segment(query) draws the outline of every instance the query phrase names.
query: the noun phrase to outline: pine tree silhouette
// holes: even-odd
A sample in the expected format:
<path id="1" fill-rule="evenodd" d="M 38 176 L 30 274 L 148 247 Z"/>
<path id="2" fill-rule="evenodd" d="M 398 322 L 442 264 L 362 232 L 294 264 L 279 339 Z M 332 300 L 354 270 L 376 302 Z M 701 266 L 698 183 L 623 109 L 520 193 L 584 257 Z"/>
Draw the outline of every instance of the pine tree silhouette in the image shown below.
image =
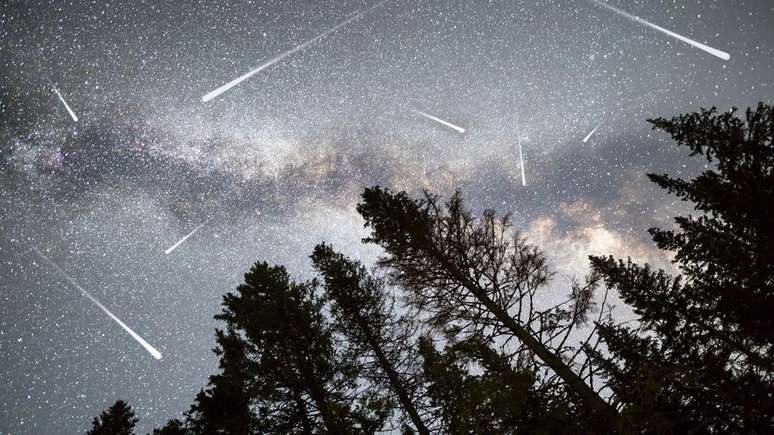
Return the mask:
<path id="1" fill-rule="evenodd" d="M 225 333 L 220 330 L 216 330 L 216 340 L 219 347 L 215 349 L 215 353 L 220 356 L 220 363 L 221 373 L 210 377 L 209 388 L 198 393 L 194 402 L 187 414 L 188 425 L 194 434 L 217 434 L 232 435 L 249 434 L 256 425 L 256 417 L 251 408 L 251 399 L 249 387 L 250 382 L 248 369 L 249 363 L 245 355 L 245 347 L 239 336 L 231 331 Z"/>
<path id="2" fill-rule="evenodd" d="M 692 202 L 699 215 L 675 218 L 679 231 L 653 229 L 649 231 L 658 247 L 675 253 L 674 261 L 682 274 L 674 279 L 665 272 L 607 257 L 591 257 L 592 268 L 603 277 L 610 288 L 616 289 L 641 318 L 641 327 L 637 329 L 607 324 L 600 331 L 613 357 L 596 352 L 596 358 L 609 377 L 611 386 L 631 426 L 649 432 L 696 433 L 774 433 L 774 206 L 774 107 L 761 104 L 755 109 L 748 109 L 743 120 L 732 112 L 720 113 L 714 108 L 673 118 L 650 120 L 654 127 L 669 133 L 678 145 L 688 147 L 692 156 L 704 156 L 709 168 L 692 180 L 675 179 L 665 175 L 648 175 L 652 181 L 684 201 Z"/>
<path id="3" fill-rule="evenodd" d="M 85 435 L 133 435 L 135 426 L 139 419 L 135 417 L 135 413 L 127 403 L 119 399 L 105 411 L 102 412 L 99 417 L 95 417 L 93 421 L 91 430 L 87 431 Z"/>
<path id="4" fill-rule="evenodd" d="M 332 313 L 339 323 L 343 333 L 365 353 L 372 355 L 376 362 L 376 377 L 384 379 L 379 387 L 390 389 L 394 392 L 400 405 L 419 434 L 431 433 L 422 419 L 413 382 L 401 373 L 401 368 L 405 368 L 405 361 L 411 360 L 411 336 L 407 335 L 405 329 L 393 311 L 394 301 L 387 292 L 383 281 L 369 274 L 361 264 L 335 252 L 329 245 L 321 244 L 315 248 L 311 257 L 316 268 L 323 276 L 327 293 L 333 302 Z"/>
<path id="5" fill-rule="evenodd" d="M 151 435 L 190 435 L 194 433 L 186 428 L 186 424 L 182 421 L 178 419 L 172 419 L 167 422 L 163 427 L 154 429 Z"/>
<path id="6" fill-rule="evenodd" d="M 215 317 L 227 323 L 227 332 L 218 334 L 218 341 L 223 349 L 233 348 L 239 362 L 233 373 L 243 380 L 234 384 L 236 390 L 242 390 L 249 402 L 248 409 L 254 411 L 249 433 L 329 433 L 333 434 L 372 433 L 382 426 L 388 412 L 378 392 L 362 392 L 357 389 L 361 368 L 352 362 L 356 360 L 335 340 L 333 328 L 324 313 L 324 301 L 317 293 L 317 281 L 297 282 L 290 280 L 285 268 L 260 262 L 253 266 L 236 292 L 225 294 L 222 313 Z M 224 350 L 222 359 L 225 373 L 230 365 L 228 350 Z M 218 401 L 217 391 L 213 390 L 211 396 L 213 401 Z M 216 380 L 215 387 L 222 381 Z"/>
<path id="7" fill-rule="evenodd" d="M 516 232 L 512 234 L 508 217 L 498 217 L 490 210 L 479 219 L 474 219 L 465 207 L 459 191 L 443 207 L 436 197 L 426 192 L 422 200 L 411 199 L 405 192 L 395 193 L 379 187 L 367 188 L 357 208 L 371 230 L 371 236 L 364 240 L 381 246 L 387 253 L 379 262 L 406 289 L 408 301 L 417 309 L 427 314 L 429 325 L 448 333 L 488 337 L 506 337 L 520 344 L 515 354 L 533 365 L 545 368 L 555 375 L 544 377 L 546 388 L 554 388 L 555 379 L 559 379 L 562 385 L 557 390 L 573 396 L 582 407 L 581 413 L 595 421 L 603 432 L 621 429 L 623 423 L 616 409 L 598 394 L 579 373 L 586 369 L 585 365 L 577 374 L 570 366 L 579 353 L 570 354 L 565 345 L 567 336 L 585 317 L 582 307 L 589 307 L 577 298 L 589 292 L 573 292 L 571 300 L 547 310 L 537 308 L 533 302 L 537 293 L 547 282 L 551 274 L 547 267 L 544 254 L 526 241 Z M 592 281 L 586 288 L 592 291 L 595 285 Z"/>

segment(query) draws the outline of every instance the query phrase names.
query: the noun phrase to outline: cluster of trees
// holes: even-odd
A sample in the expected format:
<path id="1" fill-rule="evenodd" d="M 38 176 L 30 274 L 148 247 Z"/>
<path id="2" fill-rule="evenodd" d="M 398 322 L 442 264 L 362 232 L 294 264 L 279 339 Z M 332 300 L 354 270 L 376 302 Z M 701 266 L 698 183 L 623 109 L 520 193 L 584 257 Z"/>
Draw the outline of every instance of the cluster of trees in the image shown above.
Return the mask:
<path id="1" fill-rule="evenodd" d="M 320 278 L 295 282 L 283 267 L 257 262 L 234 292 L 226 293 L 219 318 L 226 327 L 216 331 L 220 369 L 183 416 L 152 432 L 156 435 L 287 433 L 359 434 L 386 431 L 413 433 L 774 433 L 774 110 L 772 106 L 760 104 L 742 119 L 733 112 L 718 113 L 715 109 L 649 122 L 709 162 L 708 169 L 690 181 L 652 174 L 649 179 L 696 207 L 699 215 L 677 217 L 675 230 L 650 229 L 657 247 L 673 253 L 679 276 L 611 257 L 590 257 L 592 271 L 584 280 L 574 283 L 567 300 L 549 307 L 538 302 L 551 277 L 544 253 L 521 237 L 505 217 L 488 211 L 475 218 L 466 208 L 459 192 L 445 203 L 428 193 L 419 198 L 377 187 L 366 189 L 357 208 L 372 233 L 364 242 L 378 244 L 385 252 L 372 271 L 326 244 L 318 245 L 310 256 Z M 95 421 L 89 434 L 129 434 L 136 419 L 121 401 Z M 637 324 L 618 325 L 604 302 L 609 291 L 616 291 L 640 316 Z M 106 433 L 103 428 L 111 424 L 124 424 Z M 131 424 L 119 422 L 124 415 Z"/>

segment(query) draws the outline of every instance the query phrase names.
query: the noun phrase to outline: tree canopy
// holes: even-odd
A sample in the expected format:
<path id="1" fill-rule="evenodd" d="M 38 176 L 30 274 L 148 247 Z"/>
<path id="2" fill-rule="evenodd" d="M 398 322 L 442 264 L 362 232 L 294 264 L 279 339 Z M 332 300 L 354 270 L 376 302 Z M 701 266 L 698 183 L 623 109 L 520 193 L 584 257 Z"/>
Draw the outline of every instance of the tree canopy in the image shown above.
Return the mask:
<path id="1" fill-rule="evenodd" d="M 102 412 L 99 417 L 93 419 L 91 430 L 87 431 L 85 435 L 134 435 L 134 427 L 139 420 L 135 415 L 134 410 L 124 401 L 118 400 L 105 411 Z"/>
<path id="2" fill-rule="evenodd" d="M 679 231 L 654 228 L 649 231 L 658 247 L 672 253 L 681 275 L 673 278 L 664 271 L 609 257 L 591 257 L 592 268 L 640 315 L 640 328 L 634 328 L 610 324 L 601 326 L 600 332 L 610 352 L 606 356 L 598 352 L 595 359 L 603 365 L 616 399 L 624 410 L 631 425 L 652 432 L 768 433 L 774 429 L 774 349 L 774 233 L 774 107 L 761 104 L 756 108 L 747 110 L 743 119 L 732 112 L 719 113 L 715 108 L 672 118 L 650 120 L 654 127 L 670 134 L 679 146 L 687 146 L 692 156 L 702 156 L 711 166 L 691 181 L 649 173 L 651 180 L 682 200 L 692 203 L 699 214 L 674 218 Z"/>

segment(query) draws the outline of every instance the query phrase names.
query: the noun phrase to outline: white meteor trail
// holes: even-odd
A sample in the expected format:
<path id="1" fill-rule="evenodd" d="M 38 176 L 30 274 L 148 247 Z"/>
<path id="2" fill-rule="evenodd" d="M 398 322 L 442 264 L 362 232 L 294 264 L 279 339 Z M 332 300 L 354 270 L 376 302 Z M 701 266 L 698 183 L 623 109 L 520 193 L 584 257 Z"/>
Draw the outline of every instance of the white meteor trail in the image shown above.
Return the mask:
<path id="1" fill-rule="evenodd" d="M 73 286 L 118 324 L 127 332 L 147 351 L 156 359 L 159 360 L 162 358 L 162 354 L 126 325 L 103 305 L 92 295 L 82 287 L 73 279 L 69 276 L 54 262 L 45 255 L 36 249 L 35 250 L 36 254 L 40 257 L 56 270 L 61 275 Z"/>
<path id="2" fill-rule="evenodd" d="M 726 60 L 730 60 L 730 55 L 727 53 L 708 46 L 654 24 L 599 0 L 591 0 L 595 3 L 634 21 L 638 22 L 679 40 L 700 49 L 721 59 Z"/>
<path id="3" fill-rule="evenodd" d="M 53 90 L 63 104 L 66 109 L 73 120 L 73 121 L 77 122 L 78 121 L 78 117 L 76 115 L 64 99 L 60 93 L 58 89 L 51 84 Z"/>
<path id="4" fill-rule="evenodd" d="M 417 110 L 411 110 L 415 113 L 441 124 L 451 128 L 455 130 L 460 133 L 465 133 L 466 130 L 463 128 L 453 124 L 431 115 Z"/>
<path id="5" fill-rule="evenodd" d="M 206 222 L 201 224 L 195 228 L 189 233 L 165 251 L 165 255 L 170 253 L 186 240 L 204 226 Z"/>
<path id="6" fill-rule="evenodd" d="M 587 143 L 588 141 L 599 128 L 603 125 L 604 121 L 602 121 L 587 134 L 582 140 L 583 143 Z"/>
<path id="7" fill-rule="evenodd" d="M 520 163 L 521 173 L 522 185 L 526 187 L 525 173 L 523 156 L 522 151 L 522 138 L 519 138 L 518 142 Z"/>
<path id="8" fill-rule="evenodd" d="M 373 9 L 381 5 L 385 0 L 362 12 L 355 12 L 348 18 L 334 27 L 311 39 L 273 58 L 247 73 L 216 89 L 208 93 L 202 97 L 202 102 L 207 102 L 215 98 L 247 79 L 259 72 L 295 53 L 302 50 L 311 44 L 323 38 L 329 34 L 348 24 L 363 15 L 369 12 Z"/>

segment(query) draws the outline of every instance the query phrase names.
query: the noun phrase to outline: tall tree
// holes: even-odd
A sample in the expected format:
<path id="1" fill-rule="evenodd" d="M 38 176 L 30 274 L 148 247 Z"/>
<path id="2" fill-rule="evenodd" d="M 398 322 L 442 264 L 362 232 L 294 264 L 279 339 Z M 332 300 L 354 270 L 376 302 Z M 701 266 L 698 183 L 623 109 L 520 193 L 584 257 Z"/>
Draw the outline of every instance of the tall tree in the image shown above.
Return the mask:
<path id="1" fill-rule="evenodd" d="M 102 412 L 99 417 L 93 419 L 91 430 L 87 431 L 85 435 L 133 435 L 135 426 L 139 419 L 135 417 L 135 411 L 125 402 L 119 399 L 105 411 Z"/>
<path id="2" fill-rule="evenodd" d="M 252 409 L 253 396 L 251 388 L 250 371 L 250 363 L 246 356 L 244 343 L 234 331 L 225 332 L 217 329 L 216 336 L 218 347 L 214 351 L 220 358 L 221 373 L 211 376 L 208 388 L 198 393 L 193 404 L 187 414 L 187 423 L 193 433 L 202 435 L 208 434 L 241 435 L 251 433 L 257 426 L 257 418 Z"/>
<path id="3" fill-rule="evenodd" d="M 395 193 L 379 187 L 365 189 L 358 210 L 371 230 L 371 235 L 366 241 L 376 243 L 387 252 L 379 263 L 392 272 L 392 277 L 408 290 L 408 301 L 429 315 L 430 324 L 442 328 L 456 328 L 469 334 L 503 338 L 507 341 L 514 339 L 520 344 L 519 357 L 548 368 L 570 393 L 609 430 L 620 429 L 623 423 L 617 411 L 591 387 L 570 365 L 577 354 L 566 354 L 566 339 L 572 329 L 583 317 L 582 313 L 571 313 L 561 305 L 542 311 L 533 303 L 536 292 L 546 284 L 550 276 L 544 256 L 537 248 L 525 242 L 511 227 L 507 217 L 498 218 L 492 211 L 485 212 L 481 219 L 474 219 L 464 206 L 460 194 L 455 194 L 444 207 L 428 192 L 422 200 L 413 200 L 405 192 Z M 576 299 L 572 310 L 585 305 Z"/>
<path id="4" fill-rule="evenodd" d="M 316 268 L 323 276 L 327 293 L 333 302 L 331 313 L 337 320 L 343 333 L 355 344 L 376 361 L 376 378 L 384 378 L 381 387 L 387 387 L 394 392 L 402 408 L 419 434 L 426 434 L 430 433 L 421 416 L 413 383 L 401 373 L 401 369 L 410 358 L 411 337 L 406 335 L 406 331 L 393 311 L 394 300 L 387 291 L 383 280 L 371 275 L 362 264 L 334 251 L 331 246 L 324 244 L 316 246 L 311 257 Z"/>
<path id="5" fill-rule="evenodd" d="M 315 281 L 297 283 L 291 280 L 284 268 L 260 262 L 253 266 L 236 292 L 225 294 L 222 313 L 215 317 L 226 322 L 229 333 L 221 336 L 234 341 L 249 361 L 242 369 L 249 383 L 248 391 L 253 401 L 252 406 L 257 409 L 257 433 L 330 433 L 334 434 L 373 433 L 381 427 L 387 416 L 386 406 L 377 393 L 358 390 L 359 368 L 352 356 L 347 354 L 343 344 L 335 340 L 334 331 L 324 312 L 324 300 L 316 294 L 318 285 Z"/>
<path id="6" fill-rule="evenodd" d="M 649 231 L 658 247 L 674 253 L 681 275 L 675 278 L 663 271 L 607 257 L 591 257 L 592 268 L 604 278 L 608 287 L 616 289 L 641 318 L 641 326 L 637 329 L 606 324 L 599 330 L 613 357 L 597 353 L 597 359 L 609 377 L 617 400 L 624 406 L 626 418 L 644 430 L 656 432 L 774 433 L 774 209 L 774 107 L 760 103 L 756 109 L 748 109 L 743 119 L 732 111 L 720 113 L 714 108 L 672 118 L 650 120 L 654 127 L 669 133 L 679 146 L 687 146 L 691 156 L 704 156 L 708 168 L 691 181 L 649 173 L 650 180 L 682 200 L 693 203 L 699 215 L 680 216 L 675 219 L 679 232 L 654 228 Z"/>

